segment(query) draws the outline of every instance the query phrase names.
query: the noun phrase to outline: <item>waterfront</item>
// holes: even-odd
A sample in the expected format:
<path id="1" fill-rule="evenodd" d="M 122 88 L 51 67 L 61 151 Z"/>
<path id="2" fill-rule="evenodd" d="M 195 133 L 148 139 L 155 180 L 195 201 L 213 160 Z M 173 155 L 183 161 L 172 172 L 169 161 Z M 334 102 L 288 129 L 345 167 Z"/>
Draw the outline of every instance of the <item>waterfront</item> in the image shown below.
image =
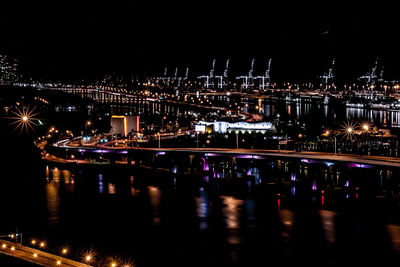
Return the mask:
<path id="1" fill-rule="evenodd" d="M 166 263 L 178 266 L 214 266 L 218 265 L 241 266 L 256 266 L 267 263 L 285 266 L 302 263 L 316 266 L 373 263 L 385 264 L 398 259 L 399 247 L 399 190 L 398 169 L 368 169 L 264 160 L 257 163 L 244 159 L 237 161 L 237 173 L 250 167 L 250 178 L 240 178 L 236 180 L 195 176 L 174 176 L 163 174 L 134 173 L 127 171 L 65 170 L 60 167 L 48 167 L 36 168 L 28 161 L 5 166 L 12 175 L 2 181 L 0 200 L 3 204 L 3 216 L 8 219 L 1 222 L 2 229 L 12 231 L 17 227 L 27 242 L 30 238 L 45 239 L 49 250 L 68 245 L 74 255 L 92 247 L 96 252 L 99 259 L 111 257 L 134 261 L 137 266 L 159 266 Z M 229 170 L 227 161 L 223 159 L 216 165 L 221 176 Z M 33 155 L 24 155 L 27 159 Z"/>

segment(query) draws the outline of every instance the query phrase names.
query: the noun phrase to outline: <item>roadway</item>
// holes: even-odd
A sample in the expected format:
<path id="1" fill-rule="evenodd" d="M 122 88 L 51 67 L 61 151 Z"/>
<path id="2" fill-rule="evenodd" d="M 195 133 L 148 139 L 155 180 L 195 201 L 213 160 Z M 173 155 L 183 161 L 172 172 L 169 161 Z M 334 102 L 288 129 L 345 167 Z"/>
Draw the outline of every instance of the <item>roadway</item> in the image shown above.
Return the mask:
<path id="1" fill-rule="evenodd" d="M 68 142 L 66 140 L 58 142 L 58 148 L 82 150 L 86 152 L 103 153 L 120 153 L 125 154 L 131 151 L 143 151 L 166 152 L 206 153 L 210 156 L 240 156 L 249 158 L 262 159 L 262 157 L 275 157 L 299 159 L 303 159 L 332 162 L 342 162 L 359 164 L 383 166 L 400 167 L 400 158 L 381 156 L 374 156 L 351 154 L 332 153 L 303 151 L 299 152 L 297 151 L 277 150 L 255 149 L 214 148 L 163 148 L 123 147 L 113 147 L 109 146 L 114 142 L 111 142 L 94 147 L 76 147 L 68 146 Z"/>
<path id="2" fill-rule="evenodd" d="M 4 254 L 24 260 L 30 262 L 34 263 L 41 266 L 45 266 L 52 267 L 56 266 L 75 267 L 91 267 L 89 265 L 71 260 L 67 259 L 63 257 L 52 254 L 32 248 L 4 240 L 0 240 L 0 252 Z M 11 248 L 14 247 L 14 250 Z"/>

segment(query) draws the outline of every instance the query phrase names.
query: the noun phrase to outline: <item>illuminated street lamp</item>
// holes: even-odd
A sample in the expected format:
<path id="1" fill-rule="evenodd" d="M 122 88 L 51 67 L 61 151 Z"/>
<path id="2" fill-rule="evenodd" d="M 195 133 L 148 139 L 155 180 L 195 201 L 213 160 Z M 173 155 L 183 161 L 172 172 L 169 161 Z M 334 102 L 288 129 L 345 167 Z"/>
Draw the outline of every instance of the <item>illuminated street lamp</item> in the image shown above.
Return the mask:
<path id="1" fill-rule="evenodd" d="M 88 256 L 86 256 L 85 260 L 89 262 L 92 258 L 89 254 Z"/>
<path id="2" fill-rule="evenodd" d="M 365 124 L 362 125 L 362 129 L 365 131 L 369 131 L 369 125 L 365 123 Z"/>

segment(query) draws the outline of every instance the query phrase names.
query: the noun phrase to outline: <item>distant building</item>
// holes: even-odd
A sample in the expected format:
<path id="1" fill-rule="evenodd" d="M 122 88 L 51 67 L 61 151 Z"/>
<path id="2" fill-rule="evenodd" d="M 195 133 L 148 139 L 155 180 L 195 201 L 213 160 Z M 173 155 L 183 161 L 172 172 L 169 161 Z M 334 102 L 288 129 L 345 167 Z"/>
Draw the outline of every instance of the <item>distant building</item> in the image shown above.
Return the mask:
<path id="1" fill-rule="evenodd" d="M 135 132 L 139 131 L 139 116 L 132 116 L 116 115 L 112 115 L 111 118 L 111 134 L 120 134 L 123 136 L 128 136 L 128 133 L 132 131 Z"/>
<path id="2" fill-rule="evenodd" d="M 200 121 L 196 126 L 199 130 L 201 125 L 209 126 L 213 126 L 213 131 L 220 133 L 241 132 L 243 133 L 248 132 L 248 133 L 257 132 L 263 133 L 270 132 L 276 132 L 276 129 L 272 122 L 267 122 L 250 123 L 246 122 L 239 122 L 231 123 L 222 121 L 212 122 L 208 122 Z"/>

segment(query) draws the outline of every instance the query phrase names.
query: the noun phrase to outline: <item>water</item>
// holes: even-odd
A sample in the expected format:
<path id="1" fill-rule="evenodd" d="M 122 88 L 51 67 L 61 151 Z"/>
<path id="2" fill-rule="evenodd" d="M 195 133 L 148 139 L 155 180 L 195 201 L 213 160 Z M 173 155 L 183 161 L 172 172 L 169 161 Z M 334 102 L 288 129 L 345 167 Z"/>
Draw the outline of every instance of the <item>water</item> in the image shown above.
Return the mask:
<path id="1" fill-rule="evenodd" d="M 23 233 L 25 241 L 34 238 L 46 240 L 48 249 L 56 253 L 64 244 L 69 246 L 73 257 L 78 257 L 84 250 L 93 249 L 97 254 L 96 258 L 103 263 L 112 258 L 130 259 L 140 266 L 158 266 L 166 264 L 174 266 L 241 266 L 290 265 L 303 263 L 315 266 L 372 263 L 386 264 L 397 259 L 400 252 L 400 207 L 398 170 L 373 168 L 365 169 L 271 160 L 255 161 L 239 159 L 234 163 L 238 178 L 232 177 L 230 160 L 215 158 L 210 165 L 218 173 L 229 173 L 223 178 L 196 176 L 176 177 L 151 173 L 133 173 L 129 171 L 101 170 L 92 171 L 63 169 L 59 167 L 44 166 L 27 170 L 13 166 L 10 174 L 4 175 L 0 183 L 2 210 L 1 228 L 3 232 L 12 231 L 16 228 Z"/>

